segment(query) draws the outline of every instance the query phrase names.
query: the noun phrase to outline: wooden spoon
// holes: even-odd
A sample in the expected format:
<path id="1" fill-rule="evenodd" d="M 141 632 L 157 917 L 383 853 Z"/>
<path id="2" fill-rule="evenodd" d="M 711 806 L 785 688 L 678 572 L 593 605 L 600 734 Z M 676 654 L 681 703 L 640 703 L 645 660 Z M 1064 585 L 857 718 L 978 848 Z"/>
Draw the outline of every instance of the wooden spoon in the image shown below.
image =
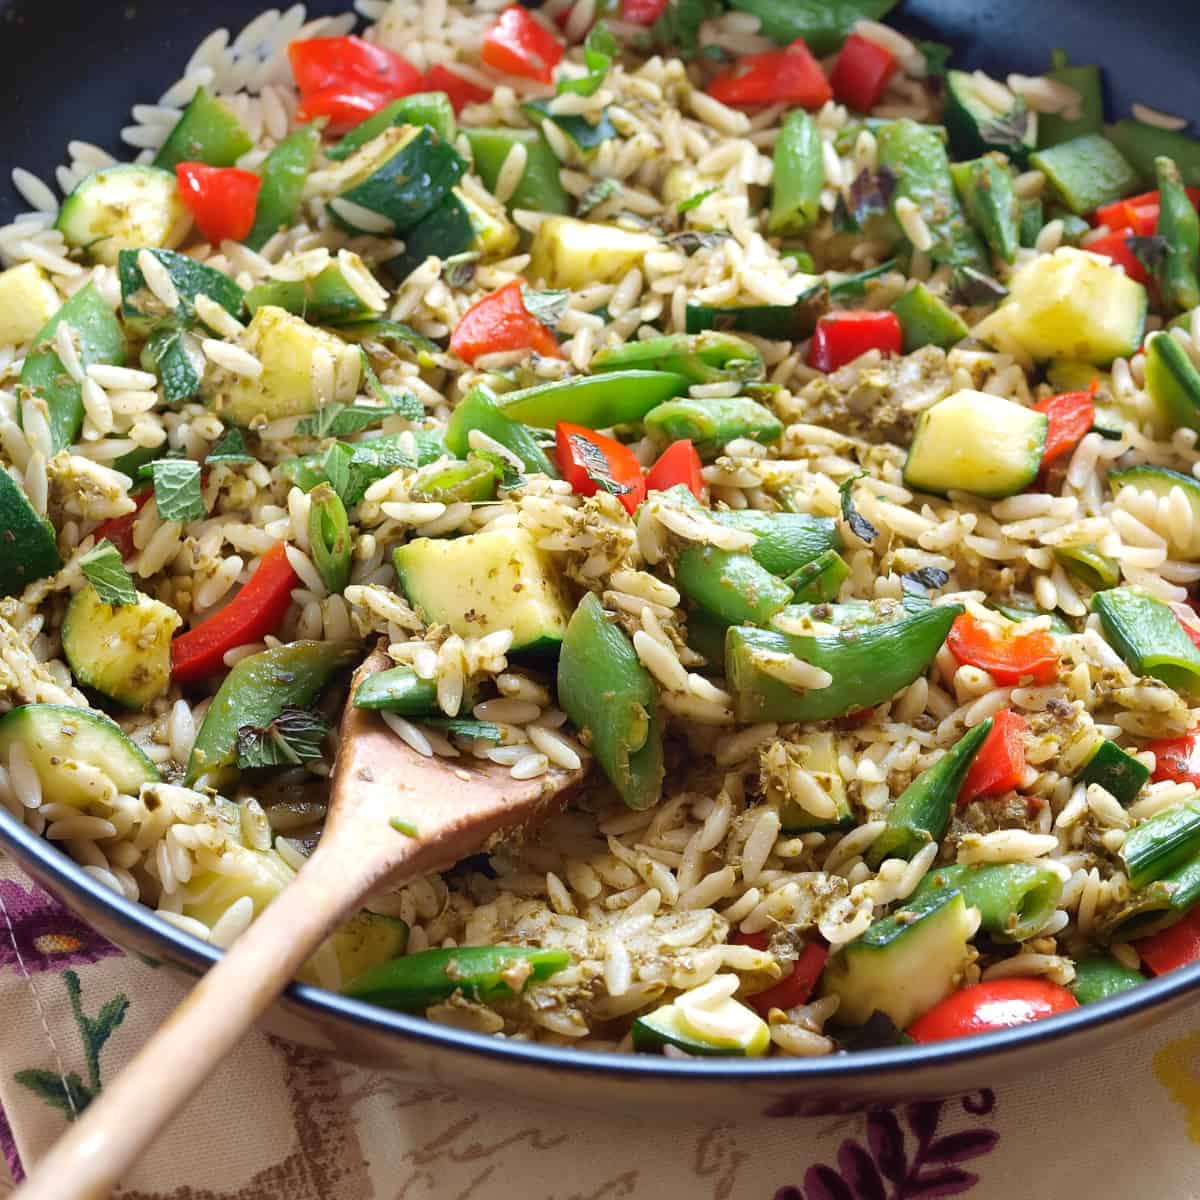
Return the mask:
<path id="1" fill-rule="evenodd" d="M 349 706 L 345 709 L 328 818 L 318 846 L 296 877 L 205 976 L 127 1066 L 38 1164 L 16 1194 L 23 1200 L 99 1200 L 110 1192 L 162 1128 L 173 1118 L 289 982 L 322 941 L 384 881 L 398 883 L 447 866 L 481 849 L 491 833 L 535 820 L 554 806 L 556 796 L 583 776 L 583 770 L 553 772 L 531 781 L 514 780 L 507 767 L 471 758 L 426 758 L 408 748 L 375 713 Z M 376 652 L 356 672 L 354 683 L 392 664 Z M 394 817 L 415 826 L 419 836 L 409 837 L 388 825 Z"/>

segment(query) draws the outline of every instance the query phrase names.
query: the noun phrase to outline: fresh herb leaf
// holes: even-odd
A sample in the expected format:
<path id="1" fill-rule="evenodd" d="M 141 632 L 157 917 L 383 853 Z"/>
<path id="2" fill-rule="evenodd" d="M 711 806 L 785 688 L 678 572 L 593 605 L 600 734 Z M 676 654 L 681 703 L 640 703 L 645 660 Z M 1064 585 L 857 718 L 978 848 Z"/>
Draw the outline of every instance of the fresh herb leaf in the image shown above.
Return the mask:
<path id="1" fill-rule="evenodd" d="M 567 310 L 570 294 L 568 290 L 551 289 L 541 290 L 533 289 L 523 286 L 521 290 L 524 307 L 528 313 L 541 323 L 552 328 L 556 327 Z"/>
<path id="2" fill-rule="evenodd" d="M 236 428 L 230 428 L 208 454 L 205 460 L 206 465 L 223 462 L 229 464 L 248 464 L 256 461 L 247 449 L 242 432 Z"/>
<path id="3" fill-rule="evenodd" d="M 603 451 L 588 438 L 575 434 L 569 434 L 569 439 L 572 449 L 572 457 L 583 467 L 588 478 L 608 494 L 618 496 L 629 493 L 632 489 L 627 485 L 621 484 L 613 478 L 608 460 Z"/>
<path id="4" fill-rule="evenodd" d="M 79 560 L 84 575 L 95 589 L 99 598 L 103 603 L 114 606 L 137 604 L 137 592 L 131 577 L 125 567 L 119 551 L 109 540 L 104 539 Z"/>
<path id="5" fill-rule="evenodd" d="M 325 474 L 331 486 L 347 507 L 352 507 L 351 503 L 347 498 L 349 494 L 352 474 L 351 461 L 354 455 L 354 450 L 349 444 L 335 441 L 326 452 L 322 465 Z"/>
<path id="6" fill-rule="evenodd" d="M 352 539 L 344 503 L 329 483 L 321 483 L 311 492 L 308 531 L 312 559 L 323 582 L 331 593 L 343 592 L 350 578 Z"/>
<path id="7" fill-rule="evenodd" d="M 440 353 L 440 348 L 437 344 L 406 325 L 390 320 L 379 318 L 366 318 L 337 324 L 338 334 L 355 339 L 369 339 L 384 342 L 398 342 L 415 351 L 431 354 Z"/>
<path id="8" fill-rule="evenodd" d="M 398 415 L 407 420 L 416 420 L 424 416 L 424 407 L 418 399 L 410 394 L 390 392 L 380 386 L 376 378 L 375 383 L 381 389 L 375 395 L 383 401 L 377 405 L 347 405 L 331 403 L 298 423 L 296 433 L 321 438 L 329 436 L 342 437 L 351 435 L 380 424 L 388 417 Z"/>
<path id="9" fill-rule="evenodd" d="M 576 206 L 576 213 L 577 217 L 583 217 L 602 204 L 619 190 L 620 184 L 615 180 L 608 178 L 603 178 L 590 185 L 579 197 Z"/>
<path id="10" fill-rule="evenodd" d="M 879 532 L 875 526 L 858 512 L 854 504 L 852 495 L 853 485 L 859 480 L 867 477 L 867 472 L 860 472 L 849 478 L 839 487 L 842 517 L 853 533 L 863 541 L 869 543 L 874 541 Z"/>
<path id="11" fill-rule="evenodd" d="M 942 79 L 945 75 L 954 50 L 947 44 L 930 40 L 917 41 L 917 47 L 924 58 L 926 69 L 926 77 L 932 79 Z"/>
<path id="12" fill-rule="evenodd" d="M 1007 112 L 979 125 L 979 135 L 986 145 L 1004 150 L 1011 151 L 1023 145 L 1030 119 L 1026 103 L 1022 98 L 1017 97 L 1012 108 Z"/>
<path id="13" fill-rule="evenodd" d="M 416 462 L 397 445 L 385 439 L 353 443 L 335 442 L 327 450 L 321 465 L 326 477 L 347 510 L 360 503 L 370 485 L 400 467 L 415 468 Z"/>
<path id="14" fill-rule="evenodd" d="M 874 171 L 864 168 L 853 181 L 849 190 L 849 207 L 851 215 L 860 228 L 872 216 L 887 212 L 898 182 L 897 177 L 891 169 L 885 165 Z"/>
<path id="15" fill-rule="evenodd" d="M 174 521 L 187 522 L 204 518 L 207 514 L 201 491 L 201 467 L 199 463 L 189 459 L 161 459 L 150 464 L 158 514 L 163 521 Z"/>
<path id="16" fill-rule="evenodd" d="M 135 478 L 139 480 L 149 480 L 153 478 L 154 467 L 159 463 L 165 461 L 180 461 L 186 458 L 182 451 L 168 450 L 166 453 L 148 462 L 143 463 L 136 469 Z"/>
<path id="17" fill-rule="evenodd" d="M 697 208 L 705 199 L 721 190 L 719 186 L 714 186 L 703 190 L 694 194 L 679 202 L 676 206 L 677 213 L 683 214 Z"/>
<path id="18" fill-rule="evenodd" d="M 478 251 L 468 251 L 450 257 L 444 260 L 442 273 L 442 277 L 449 286 L 459 289 L 465 289 L 470 287 L 474 280 L 480 255 Z"/>
<path id="19" fill-rule="evenodd" d="M 247 725 L 238 729 L 236 737 L 237 767 L 244 769 L 292 765 L 320 759 L 322 755 L 321 743 L 329 731 L 329 724 L 314 713 L 299 708 L 286 708 L 273 721 L 262 727 Z"/>
<path id="20" fill-rule="evenodd" d="M 901 584 L 904 591 L 913 593 L 923 596 L 930 590 L 936 590 L 945 586 L 949 579 L 949 574 L 943 569 L 931 567 L 922 567 L 901 576 Z"/>
<path id="21" fill-rule="evenodd" d="M 575 143 L 579 150 L 586 153 L 596 149 L 601 143 L 617 136 L 617 131 L 605 109 L 594 122 L 579 114 L 559 114 L 551 110 L 551 101 L 544 99 L 536 99 L 524 103 L 522 108 L 532 121 L 540 127 L 542 121 L 550 120 Z"/>
<path id="22" fill-rule="evenodd" d="M 1128 236 L 1126 240 L 1131 251 L 1148 273 L 1152 275 L 1157 273 L 1166 256 L 1167 250 L 1166 237 L 1156 234 L 1148 236 L 1140 236 L 1136 235 Z"/>
<path id="23" fill-rule="evenodd" d="M 569 93 L 590 97 L 601 87 L 618 52 L 618 46 L 615 38 L 603 20 L 599 20 L 590 30 L 584 43 L 584 61 L 587 73 L 581 78 L 560 80 L 557 86 L 558 95 Z"/>
<path id="24" fill-rule="evenodd" d="M 704 21 L 721 15 L 722 7 L 721 0 L 669 0 L 662 14 L 651 28 L 650 35 L 653 44 L 669 50 L 677 57 L 685 59 L 693 57 L 699 52 L 699 32 Z"/>
<path id="25" fill-rule="evenodd" d="M 970 306 L 998 302 L 1008 295 L 1008 290 L 1000 282 L 983 272 L 971 267 L 959 267 L 953 272 L 951 293 L 953 302 Z"/>
<path id="26" fill-rule="evenodd" d="M 689 255 L 702 248 L 710 248 L 717 245 L 731 237 L 730 233 L 725 230 L 702 231 L 694 230 L 686 230 L 669 235 L 663 239 L 665 243 L 673 248 L 681 249 L 684 253 Z"/>
<path id="27" fill-rule="evenodd" d="M 502 732 L 495 724 L 462 718 L 427 718 L 423 723 L 450 734 L 487 740 L 499 743 L 502 739 Z"/>

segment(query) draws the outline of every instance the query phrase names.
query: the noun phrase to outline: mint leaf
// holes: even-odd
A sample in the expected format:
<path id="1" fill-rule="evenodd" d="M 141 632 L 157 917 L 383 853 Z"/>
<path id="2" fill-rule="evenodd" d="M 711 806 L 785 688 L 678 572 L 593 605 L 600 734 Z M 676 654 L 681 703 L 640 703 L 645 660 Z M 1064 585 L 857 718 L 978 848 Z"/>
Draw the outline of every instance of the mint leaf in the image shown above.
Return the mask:
<path id="1" fill-rule="evenodd" d="M 540 322 L 552 328 L 556 326 L 567 310 L 570 295 L 570 291 L 554 289 L 539 290 L 522 287 L 522 300 L 527 312 Z"/>
<path id="2" fill-rule="evenodd" d="M 342 437 L 351 435 L 380 424 L 388 417 L 398 415 L 409 421 L 420 420 L 425 414 L 425 408 L 416 397 L 408 393 L 393 393 L 382 387 L 372 369 L 373 386 L 370 378 L 366 385 L 381 402 L 375 405 L 331 403 L 298 423 L 296 434 L 320 437 Z"/>
<path id="3" fill-rule="evenodd" d="M 247 450 L 243 435 L 239 429 L 230 428 L 208 454 L 205 460 L 206 465 L 223 462 L 230 464 L 249 464 L 257 461 Z"/>
<path id="4" fill-rule="evenodd" d="M 187 522 L 202 519 L 207 516 L 201 490 L 201 468 L 199 463 L 189 459 L 161 459 L 151 464 L 156 504 L 159 516 L 165 521 Z"/>
<path id="5" fill-rule="evenodd" d="M 708 197 L 720 191 L 720 187 L 710 187 L 694 194 L 679 202 L 676 206 L 677 213 L 682 214 L 697 208 Z"/>
<path id="6" fill-rule="evenodd" d="M 617 41 L 601 19 L 589 31 L 584 44 L 584 58 L 587 74 L 580 78 L 560 80 L 557 86 L 557 94 L 571 93 L 591 97 L 602 85 L 618 51 Z"/>
<path id="7" fill-rule="evenodd" d="M 576 215 L 581 218 L 603 203 L 619 190 L 620 185 L 616 180 L 609 178 L 601 178 L 591 185 L 579 196 L 576 207 Z"/>
<path id="8" fill-rule="evenodd" d="M 137 603 L 137 592 L 131 577 L 125 567 L 119 551 L 109 540 L 104 539 L 79 560 L 81 569 L 103 603 L 118 606 Z"/>
<path id="9" fill-rule="evenodd" d="M 322 758 L 322 742 L 329 730 L 329 726 L 322 718 L 311 712 L 296 708 L 286 708 L 271 723 L 261 727 L 250 725 L 239 727 L 236 736 L 237 767 L 244 769 L 292 765 Z"/>
<path id="10" fill-rule="evenodd" d="M 859 480 L 867 477 L 867 472 L 860 472 L 845 481 L 840 487 L 842 517 L 855 535 L 865 542 L 870 543 L 874 541 L 879 532 L 875 526 L 858 512 L 854 504 L 852 496 L 853 485 Z"/>

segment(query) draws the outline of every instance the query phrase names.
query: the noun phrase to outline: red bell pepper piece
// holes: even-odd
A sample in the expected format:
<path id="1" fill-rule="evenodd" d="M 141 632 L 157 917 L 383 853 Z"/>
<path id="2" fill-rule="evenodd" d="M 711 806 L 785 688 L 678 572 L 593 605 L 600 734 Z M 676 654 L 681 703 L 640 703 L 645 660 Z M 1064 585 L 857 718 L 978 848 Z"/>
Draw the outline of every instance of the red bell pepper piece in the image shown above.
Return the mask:
<path id="1" fill-rule="evenodd" d="M 106 539 L 116 547 L 123 559 L 128 559 L 134 552 L 133 527 L 141 510 L 154 495 L 153 488 L 148 488 L 130 496 L 136 506 L 133 511 L 101 522 L 93 532 L 97 544 Z"/>
<path id="2" fill-rule="evenodd" d="M 962 806 L 977 798 L 1001 795 L 1019 787 L 1025 772 L 1025 753 L 1022 735 L 1028 726 L 1024 718 L 1006 708 L 994 715 L 992 728 L 972 763 L 957 798 L 958 805 Z"/>
<path id="3" fill-rule="evenodd" d="M 787 103 L 815 110 L 832 98 L 833 92 L 818 62 L 812 55 L 803 39 L 797 39 L 786 48 L 742 56 L 732 67 L 717 74 L 706 87 L 708 94 L 722 103 L 734 107 L 750 107 L 781 103 Z"/>
<path id="4" fill-rule="evenodd" d="M 490 98 L 491 93 L 486 89 L 454 72 L 442 64 L 436 64 L 426 73 L 425 86 L 427 90 L 444 92 L 448 97 L 456 114 L 460 113 L 469 104 L 480 103 Z"/>
<path id="5" fill-rule="evenodd" d="M 481 53 L 483 63 L 505 73 L 550 83 L 554 66 L 561 60 L 564 50 L 562 43 L 524 8 L 516 3 L 503 10 L 497 22 L 484 38 Z"/>
<path id="6" fill-rule="evenodd" d="M 1179 922 L 1146 938 L 1138 940 L 1133 943 L 1143 962 L 1156 976 L 1200 960 L 1200 905 L 1190 909 Z"/>
<path id="7" fill-rule="evenodd" d="M 632 515 L 646 495 L 646 487 L 640 464 L 629 448 L 612 438 L 582 426 L 560 421 L 556 428 L 556 457 L 561 474 L 578 494 L 591 497 L 602 487 L 616 495 L 627 510 Z"/>
<path id="8" fill-rule="evenodd" d="M 701 459 L 690 439 L 680 439 L 668 445 L 646 475 L 646 491 L 664 491 L 681 484 L 687 487 L 697 499 L 701 499 L 704 488 Z"/>
<path id="9" fill-rule="evenodd" d="M 454 329 L 450 342 L 451 351 L 466 362 L 473 363 L 479 356 L 498 352 L 531 349 L 544 356 L 562 357 L 562 353 L 552 332 L 527 311 L 523 299 L 520 279 L 513 281 L 478 301 L 465 312 Z"/>
<path id="10" fill-rule="evenodd" d="M 1154 190 L 1123 199 L 1101 207 L 1093 215 L 1093 225 L 1104 225 L 1111 231 L 1128 229 L 1139 235 L 1148 236 L 1156 231 L 1160 200 L 1158 190 Z M 1186 191 L 1193 204 L 1200 208 L 1200 187 L 1187 187 Z"/>
<path id="11" fill-rule="evenodd" d="M 898 61 L 887 48 L 856 33 L 852 33 L 844 43 L 830 74 L 830 82 L 836 99 L 859 112 L 867 112 L 877 104 L 888 83 L 898 68 Z"/>
<path id="12" fill-rule="evenodd" d="M 1200 787 L 1200 727 L 1177 737 L 1156 740 L 1146 747 L 1155 755 L 1155 767 L 1152 778 L 1156 781 L 1169 781 L 1193 784 Z"/>
<path id="13" fill-rule="evenodd" d="M 1095 416 L 1094 395 L 1099 385 L 1094 379 L 1089 390 L 1061 393 L 1034 404 L 1035 409 L 1047 415 L 1048 424 L 1042 462 L 1043 467 L 1057 459 L 1072 452 L 1093 425 Z"/>
<path id="14" fill-rule="evenodd" d="M 903 335 L 898 317 L 891 311 L 846 311 L 826 314 L 819 319 L 808 352 L 808 364 L 818 370 L 829 373 L 853 361 L 870 350 L 878 349 L 887 354 L 901 354 L 903 346 Z"/>
<path id="15" fill-rule="evenodd" d="M 180 162 L 176 167 L 178 190 L 181 198 L 206 240 L 216 246 L 226 239 L 240 243 L 248 234 L 254 225 L 258 195 L 262 182 L 261 177 L 252 172 L 236 168 L 217 168 L 198 162 Z"/>
<path id="16" fill-rule="evenodd" d="M 649 26 L 655 23 L 666 9 L 668 0 L 621 0 L 620 9 L 620 19 L 625 23 L 643 26 Z"/>
<path id="17" fill-rule="evenodd" d="M 1126 274 L 1135 281 L 1144 284 L 1148 282 L 1149 278 L 1147 271 L 1129 244 L 1129 230 L 1122 230 L 1088 241 L 1083 248 L 1090 252 L 1103 255 L 1124 268 Z"/>
<path id="18" fill-rule="evenodd" d="M 829 949 L 820 943 L 810 942 L 804 947 L 789 973 L 769 989 L 748 997 L 748 1003 L 764 1018 L 773 1007 L 784 1010 L 807 1003 L 829 956 Z"/>
<path id="19" fill-rule="evenodd" d="M 981 982 L 954 992 L 909 1026 L 906 1032 L 917 1043 L 923 1044 L 1014 1027 L 1078 1008 L 1078 1002 L 1068 989 L 1043 979 L 1014 977 Z"/>
<path id="20" fill-rule="evenodd" d="M 344 132 L 381 109 L 393 100 L 422 90 L 424 83 L 421 73 L 401 56 L 388 49 L 350 35 L 291 42 L 288 49 L 290 63 L 302 99 L 296 118 L 304 122 L 319 117 L 329 118 L 328 131 L 335 134 Z"/>
<path id="21" fill-rule="evenodd" d="M 978 620 L 971 613 L 963 613 L 953 623 L 946 643 L 959 664 L 974 666 L 991 674 L 996 683 L 1002 685 L 1017 684 L 1023 677 L 1032 677 L 1035 684 L 1046 685 L 1055 682 L 1059 658 L 1053 636 L 1046 630 L 1017 635 L 1002 629 L 994 632 L 992 626 Z"/>
<path id="22" fill-rule="evenodd" d="M 301 581 L 288 560 L 285 543 L 279 542 L 263 556 L 255 572 L 230 603 L 192 629 L 174 639 L 171 648 L 173 678 L 182 683 L 199 682 L 224 668 L 224 655 L 230 650 L 260 640 L 277 629 L 288 609 L 293 589 L 299 586 Z"/>

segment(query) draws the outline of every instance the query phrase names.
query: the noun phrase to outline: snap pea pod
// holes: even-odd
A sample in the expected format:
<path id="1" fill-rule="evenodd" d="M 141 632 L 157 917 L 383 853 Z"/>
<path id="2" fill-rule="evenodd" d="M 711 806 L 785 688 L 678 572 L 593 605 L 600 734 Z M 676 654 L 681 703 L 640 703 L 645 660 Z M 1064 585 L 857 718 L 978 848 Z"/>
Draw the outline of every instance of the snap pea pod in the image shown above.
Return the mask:
<path id="1" fill-rule="evenodd" d="M 793 590 L 793 598 L 796 602 L 821 603 L 835 600 L 842 585 L 849 576 L 849 567 L 835 550 L 830 549 L 822 552 L 814 559 L 800 567 L 785 579 L 785 583 Z"/>
<path id="2" fill-rule="evenodd" d="M 1171 609 L 1164 603 L 1134 588 L 1120 587 L 1096 593 L 1091 600 L 1092 609 L 1099 614 L 1106 637 L 1134 673 L 1158 678 L 1179 693 L 1200 699 L 1200 650 L 1192 642 Z"/>
<path id="3" fill-rule="evenodd" d="M 445 142 L 452 142 L 458 132 L 453 107 L 447 95 L 442 92 L 423 92 L 406 96 L 394 101 L 353 128 L 336 143 L 326 150 L 327 157 L 335 161 L 342 161 L 389 128 L 404 125 L 425 125 L 434 129 Z"/>
<path id="4" fill-rule="evenodd" d="M 960 605 L 942 605 L 892 622 L 841 631 L 831 636 L 798 636 L 747 627 L 732 627 L 727 635 L 725 663 L 738 721 L 809 721 L 835 718 L 887 700 L 925 671 L 941 647 L 955 618 L 963 611 Z M 832 680 L 828 687 L 798 691 L 765 670 L 780 658 L 796 657 L 831 674 Z"/>
<path id="5" fill-rule="evenodd" d="M 1184 183 L 1189 186 L 1200 186 L 1200 140 L 1186 134 L 1127 119 L 1105 127 L 1105 135 L 1136 169 L 1142 179 L 1149 187 L 1156 178 L 1155 159 L 1160 156 L 1170 157 L 1178 166 Z"/>
<path id="6" fill-rule="evenodd" d="M 772 616 L 790 603 L 793 597 L 791 588 L 766 570 L 749 554 L 726 551 L 710 546 L 692 546 L 685 548 L 675 563 L 675 583 L 684 596 L 727 624 L 766 624 Z"/>
<path id="7" fill-rule="evenodd" d="M 681 439 L 690 439 L 702 457 L 714 457 L 732 440 L 742 438 L 750 439 L 761 444 L 771 444 L 779 440 L 783 432 L 783 423 L 765 406 L 745 397 L 711 398 L 696 398 L 680 397 L 657 405 L 644 416 L 647 434 L 665 443 Z"/>
<path id="8" fill-rule="evenodd" d="M 1160 270 L 1161 293 L 1166 304 L 1176 312 L 1187 312 L 1200 305 L 1200 282 L 1197 278 L 1197 266 L 1200 261 L 1200 218 L 1185 189 L 1177 166 L 1172 159 L 1161 155 L 1155 161 L 1160 204 L 1157 233 L 1165 241 L 1165 251 Z"/>
<path id="9" fill-rule="evenodd" d="M 886 818 L 886 826 L 867 851 L 866 862 L 875 869 L 888 858 L 910 859 L 931 841 L 939 841 L 944 833 L 961 786 L 971 765 L 994 725 L 992 719 L 988 718 L 969 731 L 929 768 L 914 779 L 896 800 Z"/>
<path id="10" fill-rule="evenodd" d="M 821 136 L 813 119 L 804 109 L 798 108 L 789 112 L 783 122 L 774 147 L 771 202 L 768 219 L 768 232 L 773 235 L 795 236 L 804 232 L 816 219 L 819 214 L 821 193 L 824 185 L 824 168 Z"/>
<path id="11" fill-rule="evenodd" d="M 629 808 L 641 810 L 654 804 L 660 798 L 664 773 L 662 737 L 656 714 L 657 693 L 652 678 L 642 665 L 629 639 L 608 617 L 594 593 L 587 594 L 569 621 L 560 654 L 557 673 L 558 699 L 601 768 Z"/>
<path id="12" fill-rule="evenodd" d="M 233 110 L 204 87 L 200 87 L 167 137 L 153 160 L 154 166 L 171 171 L 181 162 L 201 162 L 214 167 L 232 167 L 239 158 L 253 147 L 253 140 Z"/>
<path id="13" fill-rule="evenodd" d="M 686 614 L 688 646 L 704 657 L 708 663 L 718 665 L 723 663 L 727 624 L 703 610 L 695 609 Z"/>
<path id="14" fill-rule="evenodd" d="M 946 349 L 968 337 L 968 327 L 959 315 L 922 283 L 918 282 L 893 303 L 892 310 L 900 321 L 903 334 L 903 350 L 907 354 L 928 345 L 933 345 Z"/>
<path id="15" fill-rule="evenodd" d="M 950 172 L 957 193 L 968 219 L 994 254 L 1009 263 L 1014 262 L 1020 242 L 1019 212 L 1012 171 L 1001 155 L 989 154 L 976 159 L 951 165 Z"/>
<path id="16" fill-rule="evenodd" d="M 564 950 L 517 946 L 489 946 L 436 948 L 393 959 L 368 969 L 350 981 L 344 990 L 347 995 L 400 1011 L 421 1011 L 460 992 L 469 999 L 485 1003 L 519 994 L 530 984 L 545 981 L 571 963 L 571 955 Z"/>
<path id="17" fill-rule="evenodd" d="M 404 716 L 424 716 L 438 712 L 436 680 L 421 679 L 410 667 L 398 666 L 369 676 L 360 683 L 354 695 L 354 707 L 394 712 Z"/>
<path id="18" fill-rule="evenodd" d="M 1200 797 L 1195 797 L 1188 802 L 1158 813 L 1137 826 L 1128 833 L 1120 852 L 1131 885 L 1135 890 L 1162 878 L 1194 858 L 1200 850 Z"/>
<path id="19" fill-rule="evenodd" d="M 1049 147 L 1091 133 L 1098 134 L 1103 132 L 1104 112 L 1100 68 L 1093 65 L 1069 66 L 1065 52 L 1056 49 L 1051 56 L 1051 69 L 1046 73 L 1048 78 L 1072 88 L 1078 95 L 1077 116 L 1068 117 L 1057 113 L 1040 113 L 1038 119 L 1038 148 Z"/>
<path id="20" fill-rule="evenodd" d="M 743 509 L 711 512 L 710 517 L 722 525 L 754 534 L 755 542 L 749 553 L 774 576 L 787 577 L 828 550 L 840 550 L 843 544 L 835 519 L 803 513 L 773 513 L 760 510 Z"/>
<path id="21" fill-rule="evenodd" d="M 354 661 L 359 653 L 354 643 L 298 641 L 268 649 L 240 660 L 227 675 L 205 714 L 188 762 L 186 780 L 190 784 L 203 775 L 209 775 L 234 761 L 238 730 L 245 726 L 265 727 L 286 708 L 307 707 L 334 673 Z"/>
<path id="22" fill-rule="evenodd" d="M 1095 544 L 1054 547 L 1054 558 L 1071 574 L 1094 591 L 1101 591 L 1115 586 L 1120 580 L 1120 565 L 1112 558 L 1103 554 Z"/>
<path id="23" fill-rule="evenodd" d="M 633 369 L 673 372 L 698 385 L 736 380 L 744 381 L 761 379 L 764 372 L 762 354 L 752 343 L 733 335 L 712 331 L 706 331 L 696 335 L 676 334 L 628 342 L 623 345 L 599 351 L 592 357 L 589 368 L 594 373 Z"/>
<path id="24" fill-rule="evenodd" d="M 486 187 L 494 193 L 501 170 L 514 146 L 520 144 L 526 151 L 525 167 L 520 180 L 507 201 L 508 210 L 528 209 L 551 214 L 568 214 L 571 210 L 571 201 L 559 178 L 560 163 L 541 133 L 533 129 L 467 128 L 463 132 L 470 145 L 475 168 Z"/>
<path id="25" fill-rule="evenodd" d="M 629 370 L 558 380 L 498 396 L 495 402 L 499 411 L 511 420 L 538 428 L 553 429 L 559 421 L 567 421 L 593 429 L 601 429 L 641 421 L 652 409 L 687 391 L 689 384 L 686 378 L 673 372 Z"/>
<path id="26" fill-rule="evenodd" d="M 957 267 L 971 267 L 985 272 L 988 268 L 987 257 L 977 235 L 968 222 L 956 195 L 947 152 L 940 138 L 906 117 L 888 124 L 877 133 L 878 165 L 888 167 L 898 179 L 892 202 L 892 212 L 901 200 L 908 200 L 915 204 L 932 238 L 929 252 L 933 261 Z"/>
<path id="27" fill-rule="evenodd" d="M 410 490 L 414 499 L 450 504 L 460 502 L 476 503 L 494 499 L 500 475 L 493 463 L 477 455 L 471 455 L 467 460 L 433 464 L 419 471 L 412 483 Z"/>
<path id="28" fill-rule="evenodd" d="M 1109 941 L 1127 941 L 1151 935 L 1178 923 L 1200 900 L 1200 855 L 1190 858 L 1137 891 L 1126 904 L 1100 924 L 1099 933 Z"/>
<path id="29" fill-rule="evenodd" d="M 913 895 L 917 898 L 939 890 L 960 890 L 968 907 L 976 907 L 981 915 L 981 928 L 998 940 L 1016 942 L 1025 940 L 1040 931 L 1056 910 L 1062 891 L 1062 878 L 1049 867 L 1033 863 L 977 864 L 976 865 L 952 864 L 933 868 L 925 877 Z"/>
<path id="30" fill-rule="evenodd" d="M 276 233 L 293 225 L 296 220 L 308 176 L 311 171 L 320 142 L 320 131 L 307 125 L 299 129 L 280 142 L 268 154 L 258 170 L 262 181 L 258 197 L 254 225 L 243 242 L 256 252 Z"/>
<path id="31" fill-rule="evenodd" d="M 23 399 L 26 393 L 45 402 L 52 452 L 56 453 L 72 444 L 78 438 L 83 421 L 82 387 L 65 368 L 54 348 L 54 335 L 59 325 L 65 323 L 72 331 L 80 362 L 84 370 L 96 363 L 123 365 L 126 355 L 125 336 L 110 306 L 101 296 L 94 283 L 89 283 L 66 301 L 36 336 L 26 357 L 19 377 L 18 394 L 23 397 L 22 410 L 29 401 Z"/>
<path id="32" fill-rule="evenodd" d="M 463 398 L 452 412 L 445 430 L 445 443 L 450 452 L 464 459 L 470 450 L 470 431 L 478 430 L 503 446 L 521 461 L 526 471 L 532 474 L 540 473 L 558 479 L 558 472 L 533 435 L 526 426 L 504 415 L 497 406 L 494 396 L 485 388 L 475 387 Z"/>
<path id="33" fill-rule="evenodd" d="M 363 319 L 370 316 L 372 312 L 346 280 L 339 262 L 332 262 L 315 276 L 300 280 L 269 280 L 256 286 L 246 293 L 245 302 L 251 313 L 264 306 L 278 307 L 304 318 L 312 324 L 335 324 Z"/>
<path id="34" fill-rule="evenodd" d="M 1056 635 L 1064 636 L 1073 633 L 1071 626 L 1056 612 L 1045 613 L 1031 597 L 1012 596 L 1006 602 L 991 602 L 989 606 L 1014 622 L 1021 623 L 1038 617 L 1050 616 L 1050 632 Z"/>
<path id="35" fill-rule="evenodd" d="M 329 483 L 321 483 L 311 493 L 308 529 L 312 560 L 326 587 L 333 593 L 341 593 L 349 582 L 351 566 L 352 539 L 344 503 Z"/>
<path id="36" fill-rule="evenodd" d="M 1033 248 L 1040 233 L 1046 223 L 1045 205 L 1039 196 L 1022 200 L 1019 205 L 1018 228 L 1020 245 L 1025 248 Z"/>
<path id="37" fill-rule="evenodd" d="M 1044 173 L 1054 194 L 1070 212 L 1080 216 L 1092 212 L 1099 207 L 1135 192 L 1139 186 L 1138 173 L 1111 141 L 1093 132 L 1036 152 L 1030 156 L 1030 165 Z"/>
<path id="38" fill-rule="evenodd" d="M 1108 954 L 1092 954 L 1075 960 L 1075 976 L 1069 987 L 1076 1000 L 1082 1005 L 1109 998 L 1146 982 L 1145 976 L 1135 969 L 1125 966 Z"/>

